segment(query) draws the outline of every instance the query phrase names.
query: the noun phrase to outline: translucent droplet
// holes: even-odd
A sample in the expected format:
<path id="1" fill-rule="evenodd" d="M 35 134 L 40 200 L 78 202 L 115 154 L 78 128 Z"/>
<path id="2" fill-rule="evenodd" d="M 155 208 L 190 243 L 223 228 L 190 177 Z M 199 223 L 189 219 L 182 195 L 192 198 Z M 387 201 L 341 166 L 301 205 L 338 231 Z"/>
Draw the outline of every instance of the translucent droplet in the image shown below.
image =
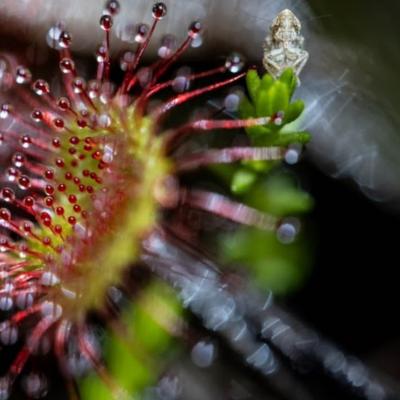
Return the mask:
<path id="1" fill-rule="evenodd" d="M 150 82 L 153 76 L 151 68 L 146 67 L 142 67 L 138 72 L 137 75 L 140 85 L 143 87 L 147 86 Z"/>
<path id="2" fill-rule="evenodd" d="M 0 198 L 6 202 L 12 203 L 15 199 L 15 194 L 12 188 L 5 187 L 1 190 L 0 194 Z"/>
<path id="3" fill-rule="evenodd" d="M 35 373 L 29 373 L 23 380 L 22 384 L 25 392 L 30 398 L 37 399 L 45 397 L 47 395 L 48 389 L 47 379 L 41 374 Z"/>
<path id="4" fill-rule="evenodd" d="M 21 293 L 17 295 L 16 300 L 16 306 L 20 309 L 26 309 L 32 306 L 33 304 L 34 298 L 33 294 L 29 293 Z"/>
<path id="5" fill-rule="evenodd" d="M 59 66 L 62 73 L 66 74 L 71 73 L 75 70 L 75 64 L 73 60 L 69 58 L 62 58 L 64 59 L 60 60 Z"/>
<path id="6" fill-rule="evenodd" d="M 137 43 L 143 43 L 146 39 L 150 29 L 148 25 L 146 24 L 138 24 L 136 28 L 136 33 L 134 39 Z"/>
<path id="7" fill-rule="evenodd" d="M 60 48 L 66 49 L 70 47 L 72 40 L 72 38 L 69 32 L 64 30 L 64 31 L 61 32 L 58 39 L 58 43 Z"/>
<path id="8" fill-rule="evenodd" d="M 84 79 L 80 77 L 78 77 L 73 80 L 72 85 L 71 83 L 74 93 L 79 94 L 80 94 L 84 91 L 86 87 L 86 83 Z"/>
<path id="9" fill-rule="evenodd" d="M 120 9 L 120 3 L 116 0 L 109 0 L 106 4 L 106 11 L 108 11 L 111 15 L 115 15 L 119 13 Z"/>
<path id="10" fill-rule="evenodd" d="M 32 74 L 30 70 L 27 68 L 23 66 L 18 66 L 16 70 L 16 77 L 15 79 L 17 84 L 25 84 L 30 83 L 32 78 Z"/>
<path id="11" fill-rule="evenodd" d="M 58 285 L 60 282 L 60 280 L 58 276 L 51 272 L 44 272 L 40 280 L 40 283 L 44 286 L 49 286 L 49 287 Z"/>
<path id="12" fill-rule="evenodd" d="M 191 352 L 191 358 L 194 364 L 201 368 L 206 368 L 211 366 L 215 358 L 216 353 L 214 344 L 210 343 L 211 342 L 199 341 L 193 348 Z"/>
<path id="13" fill-rule="evenodd" d="M 60 22 L 60 23 L 57 24 L 51 27 L 47 33 L 46 38 L 47 43 L 49 47 L 57 50 L 60 49 L 59 39 L 61 34 L 64 30 L 64 24 Z"/>
<path id="14" fill-rule="evenodd" d="M 133 66 L 133 63 L 135 59 L 135 55 L 134 53 L 130 51 L 125 51 L 127 52 L 124 52 L 120 59 L 120 67 L 122 71 L 126 71 Z"/>
<path id="15" fill-rule="evenodd" d="M 296 218 L 286 218 L 280 223 L 277 229 L 277 237 L 280 242 L 284 244 L 289 244 L 294 242 L 300 230 L 300 223 L 298 219 Z"/>
<path id="16" fill-rule="evenodd" d="M 50 92 L 50 88 L 48 82 L 42 79 L 37 79 L 33 84 L 32 88 L 35 93 L 40 96 L 47 94 Z"/>
<path id="17" fill-rule="evenodd" d="M 12 216 L 10 211 L 6 208 L 2 207 L 1 209 L 0 207 L 0 221 L 6 221 L 6 222 L 10 221 Z"/>
<path id="18" fill-rule="evenodd" d="M 5 295 L 1 295 L 0 298 L 0 310 L 3 311 L 9 311 L 12 309 L 13 305 L 13 300 L 11 296 Z"/>
<path id="19" fill-rule="evenodd" d="M 244 61 L 242 56 L 238 53 L 232 53 L 227 59 L 225 65 L 228 70 L 232 73 L 237 73 L 241 71 L 244 66 Z"/>
<path id="20" fill-rule="evenodd" d="M 13 109 L 11 105 L 7 103 L 5 103 L 1 106 L 0 111 L 0 119 L 5 119 L 9 117 Z"/>
<path id="21" fill-rule="evenodd" d="M 299 161 L 302 150 L 302 148 L 301 144 L 294 144 L 290 145 L 286 152 L 284 157 L 286 162 L 290 165 L 294 165 L 295 164 Z"/>
<path id="22" fill-rule="evenodd" d="M 191 42 L 191 47 L 194 48 L 198 48 L 202 46 L 203 42 L 203 36 L 200 34 L 199 33 Z"/>
<path id="23" fill-rule="evenodd" d="M 57 101 L 57 106 L 58 106 L 60 110 L 65 111 L 69 110 L 71 107 L 71 103 L 69 99 L 65 97 L 60 97 Z"/>
<path id="24" fill-rule="evenodd" d="M 224 106 L 227 111 L 231 112 L 235 112 L 238 110 L 241 100 L 241 96 L 237 93 L 230 93 L 229 95 L 225 97 L 224 102 Z"/>
<path id="25" fill-rule="evenodd" d="M 153 17 L 158 20 L 160 20 L 165 16 L 167 12 L 167 8 L 165 4 L 161 2 L 159 2 L 153 5 L 152 11 Z"/>
<path id="26" fill-rule="evenodd" d="M 28 135 L 23 135 L 20 139 L 19 141 L 22 147 L 26 149 L 29 148 L 32 143 L 32 140 L 30 136 Z"/>
<path id="27" fill-rule="evenodd" d="M 112 27 L 113 23 L 113 19 L 110 15 L 104 14 L 100 19 L 100 27 L 105 31 L 110 31 Z"/>
<path id="28" fill-rule="evenodd" d="M 189 27 L 188 31 L 188 35 L 193 39 L 194 39 L 199 35 L 202 30 L 202 26 L 201 22 L 197 21 L 193 21 Z"/>
<path id="29" fill-rule="evenodd" d="M 96 54 L 96 59 L 98 63 L 105 62 L 107 57 L 107 49 L 102 45 L 97 49 Z"/>
<path id="30" fill-rule="evenodd" d="M 162 39 L 160 48 L 158 49 L 158 53 L 159 57 L 163 58 L 167 58 L 172 55 L 177 46 L 177 41 L 175 36 L 170 34 L 166 35 L 164 35 Z"/>
<path id="31" fill-rule="evenodd" d="M 92 80 L 88 82 L 88 94 L 91 99 L 94 99 L 98 97 L 100 93 L 100 89 L 101 85 L 99 81 L 96 80 Z"/>
<path id="32" fill-rule="evenodd" d="M 28 190 L 26 189 L 30 188 L 30 180 L 26 175 L 22 175 L 18 180 L 18 187 L 22 190 Z"/>
<path id="33" fill-rule="evenodd" d="M 181 93 L 189 89 L 190 87 L 190 82 L 188 78 L 186 76 L 182 75 L 181 76 L 177 76 L 174 80 L 172 86 L 173 90 L 179 93 Z"/>
<path id="34" fill-rule="evenodd" d="M 16 326 L 12 326 L 7 322 L 3 322 L 5 323 L 0 324 L 0 341 L 3 345 L 8 346 L 14 345 L 17 341 L 18 339 L 18 330 Z"/>
<path id="35" fill-rule="evenodd" d="M 97 119 L 97 120 L 99 127 L 104 128 L 108 128 L 111 124 L 112 120 L 109 114 L 101 114 Z"/>
<path id="36" fill-rule="evenodd" d="M 55 303 L 51 301 L 44 301 L 41 306 L 41 311 L 43 316 L 46 317 L 51 317 L 56 319 L 61 317 L 62 315 L 62 307 L 58 304 Z"/>

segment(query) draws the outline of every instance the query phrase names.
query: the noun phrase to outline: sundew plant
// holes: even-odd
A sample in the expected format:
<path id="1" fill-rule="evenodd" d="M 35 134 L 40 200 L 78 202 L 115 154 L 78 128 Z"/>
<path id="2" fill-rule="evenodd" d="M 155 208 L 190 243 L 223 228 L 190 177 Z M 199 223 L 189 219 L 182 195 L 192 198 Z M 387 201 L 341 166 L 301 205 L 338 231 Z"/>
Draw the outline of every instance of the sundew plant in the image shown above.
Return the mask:
<path id="1" fill-rule="evenodd" d="M 275 272 L 294 265 L 300 255 L 296 238 L 300 228 L 296 215 L 308 211 L 311 199 L 278 171 L 282 161 L 290 164 L 297 161 L 302 145 L 309 140 L 309 133 L 296 131 L 296 122 L 305 107 L 301 100 L 291 101 L 298 81 L 296 68 L 286 68 L 274 76 L 249 68 L 238 54 L 233 54 L 211 69 L 191 72 L 186 68 L 174 72 L 181 56 L 200 40 L 203 28 L 199 21 L 190 23 L 185 41 L 178 45 L 172 35 L 163 38 L 156 62 L 146 65 L 143 56 L 155 30 L 168 11 L 164 3 L 153 4 L 151 25 L 139 24 L 135 35 L 136 47 L 123 54 L 119 63 L 124 75 L 114 73 L 118 67 L 111 57 L 110 38 L 114 19 L 120 10 L 119 2 L 112 0 L 107 3 L 99 22 L 105 38 L 96 53 L 94 76 L 82 76 L 71 52 L 73 33 L 61 24 L 49 27 L 48 42 L 58 55 L 60 85 L 53 88 L 43 76 L 34 76 L 28 66 L 14 54 L 2 54 L 2 78 L 9 82 L 0 111 L 0 352 L 1 356 L 0 399 L 4 400 L 21 394 L 30 398 L 47 397 L 53 374 L 61 377 L 71 398 L 100 399 L 134 398 L 155 381 L 174 338 L 183 340 L 184 318 L 176 287 L 167 285 L 152 260 L 163 260 L 163 271 L 173 270 L 174 264 L 168 264 L 168 251 L 171 241 L 179 249 L 199 251 L 203 228 L 186 217 L 190 210 L 200 211 L 203 225 L 214 219 L 230 222 L 216 232 L 207 231 L 207 241 L 218 240 L 219 259 L 249 266 L 256 280 L 284 291 L 286 285 L 268 278 L 268 256 L 273 255 Z M 207 104 L 223 93 L 222 106 L 186 116 L 178 110 L 188 104 Z M 143 267 L 152 279 L 140 277 L 132 283 L 132 272 Z M 122 296 L 132 300 L 135 310 L 121 300 Z M 149 362 L 149 353 L 161 358 L 156 362 Z M 239 94 L 237 88 L 244 83 L 247 93 Z M 48 365 L 58 365 L 49 375 Z M 223 135 L 224 141 L 214 140 Z"/>

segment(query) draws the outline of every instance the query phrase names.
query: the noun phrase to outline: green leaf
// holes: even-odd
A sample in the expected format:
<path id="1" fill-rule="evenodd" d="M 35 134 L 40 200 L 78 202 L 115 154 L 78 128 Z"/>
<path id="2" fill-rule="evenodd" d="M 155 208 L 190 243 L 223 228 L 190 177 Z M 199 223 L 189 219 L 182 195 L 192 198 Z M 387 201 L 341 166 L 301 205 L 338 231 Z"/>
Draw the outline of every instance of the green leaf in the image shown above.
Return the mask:
<path id="1" fill-rule="evenodd" d="M 257 174 L 253 171 L 243 168 L 242 168 L 237 171 L 233 177 L 231 185 L 231 189 L 233 193 L 238 194 L 242 194 L 248 191 L 257 179 Z"/>
<path id="2" fill-rule="evenodd" d="M 220 241 L 222 256 L 224 262 L 240 264 L 248 268 L 251 273 L 251 277 L 258 286 L 264 289 L 271 289 L 275 294 L 280 295 L 285 294 L 296 289 L 302 284 L 308 273 L 310 264 L 308 243 L 301 236 L 293 243 L 289 245 L 284 245 L 278 241 L 275 233 L 263 231 L 253 228 L 243 228 L 233 234 L 232 233 L 223 236 Z"/>
<path id="3" fill-rule="evenodd" d="M 251 102 L 250 102 L 246 96 L 244 96 L 240 104 L 239 111 L 241 118 L 245 119 L 249 118 L 253 118 L 256 116 L 256 112 L 255 108 Z"/>
<path id="4" fill-rule="evenodd" d="M 274 83 L 275 82 L 274 78 L 270 75 L 265 73 L 261 80 L 260 89 L 259 87 L 259 92 L 263 92 L 261 91 L 267 92 Z"/>
<path id="5" fill-rule="evenodd" d="M 291 98 L 297 86 L 297 82 L 298 80 L 296 75 L 293 70 L 294 69 L 288 68 L 284 70 L 279 79 L 282 83 L 286 84 L 287 88 L 288 86 L 289 94 L 290 98 Z"/>
<path id="6" fill-rule="evenodd" d="M 277 80 L 267 93 L 271 99 L 271 110 L 269 115 L 272 115 L 280 111 L 286 112 L 286 110 L 289 104 L 290 97 L 289 90 L 286 84 L 285 84 Z"/>
<path id="7" fill-rule="evenodd" d="M 274 174 L 255 187 L 246 195 L 245 202 L 253 207 L 263 211 L 280 217 L 308 212 L 313 207 L 313 201 L 310 195 L 298 188 L 293 180 L 289 175 L 281 174 Z"/>
<path id="8" fill-rule="evenodd" d="M 285 112 L 284 121 L 285 124 L 292 122 L 298 118 L 302 113 L 304 110 L 304 102 L 301 100 L 297 100 L 288 105 L 288 106 Z"/>
<path id="9" fill-rule="evenodd" d="M 300 131 L 302 132 L 294 132 L 284 133 L 280 132 L 274 144 L 276 145 L 285 147 L 293 143 L 297 143 L 304 144 L 308 143 L 310 141 L 311 137 L 310 133 L 305 131 Z"/>
<path id="10" fill-rule="evenodd" d="M 250 95 L 251 100 L 255 103 L 257 96 L 259 88 L 260 88 L 261 80 L 256 70 L 252 69 L 247 73 L 246 78 L 246 82 L 248 91 Z"/>

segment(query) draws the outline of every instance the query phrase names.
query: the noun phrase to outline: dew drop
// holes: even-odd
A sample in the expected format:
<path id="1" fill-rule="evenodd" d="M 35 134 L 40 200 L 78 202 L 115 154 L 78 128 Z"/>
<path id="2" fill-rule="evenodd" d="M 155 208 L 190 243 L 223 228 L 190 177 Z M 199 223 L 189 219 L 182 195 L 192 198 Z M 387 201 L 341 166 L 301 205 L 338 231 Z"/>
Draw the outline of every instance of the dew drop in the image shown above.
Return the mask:
<path id="1" fill-rule="evenodd" d="M 147 67 L 142 67 L 137 73 L 137 77 L 139 82 L 142 87 L 146 87 L 150 82 L 153 76 L 151 68 Z"/>
<path id="2" fill-rule="evenodd" d="M 175 36 L 170 34 L 166 34 L 168 35 L 164 35 L 162 39 L 160 48 L 158 49 L 158 53 L 159 57 L 163 58 L 167 58 L 172 55 L 173 51 L 176 49 L 177 45 L 177 41 Z"/>
<path id="3" fill-rule="evenodd" d="M 30 136 L 28 135 L 23 135 L 20 139 L 19 141 L 22 147 L 26 149 L 29 148 L 32 143 L 32 140 Z"/>
<path id="4" fill-rule="evenodd" d="M 180 75 L 175 78 L 172 85 L 173 90 L 179 93 L 181 93 L 189 89 L 190 87 L 190 82 L 188 78 L 184 75 Z"/>
<path id="5" fill-rule="evenodd" d="M 55 118 L 53 121 L 54 126 L 59 129 L 63 129 L 65 125 L 64 120 L 60 118 Z"/>
<path id="6" fill-rule="evenodd" d="M 22 380 L 22 385 L 26 395 L 33 399 L 39 399 L 44 397 L 47 395 L 48 389 L 47 379 L 41 374 L 35 373 L 30 373 Z"/>
<path id="7" fill-rule="evenodd" d="M 26 220 L 22 222 L 20 226 L 20 229 L 27 234 L 31 233 L 34 226 L 32 222 L 28 220 Z"/>
<path id="8" fill-rule="evenodd" d="M 26 175 L 22 175 L 18 180 L 18 187 L 22 190 L 26 190 L 30 188 L 30 180 Z"/>
<path id="9" fill-rule="evenodd" d="M 25 84 L 30 83 L 32 78 L 32 74 L 31 71 L 27 68 L 23 66 L 18 66 L 16 70 L 16 75 L 15 80 L 17 84 Z"/>
<path id="10" fill-rule="evenodd" d="M 106 14 L 100 18 L 100 26 L 103 30 L 108 32 L 112 28 L 113 22 L 113 20 L 111 16 Z"/>
<path id="11" fill-rule="evenodd" d="M 12 111 L 12 106 L 10 104 L 6 103 L 3 103 L 0 109 L 0 119 L 5 119 L 9 117 Z"/>
<path id="12" fill-rule="evenodd" d="M 211 366 L 215 358 L 216 352 L 215 346 L 212 343 L 204 341 L 199 341 L 193 348 L 191 352 L 191 359 L 198 367 L 202 368 L 206 368 Z"/>
<path id="13" fill-rule="evenodd" d="M 136 33 L 134 39 L 134 41 L 138 43 L 142 43 L 146 40 L 147 36 L 149 33 L 150 29 L 148 25 L 143 23 L 136 26 Z"/>
<path id="14" fill-rule="evenodd" d="M 86 87 L 86 83 L 84 79 L 80 77 L 78 77 L 73 80 L 72 85 L 71 83 L 74 93 L 79 94 L 80 94 L 84 91 Z"/>
<path id="15" fill-rule="evenodd" d="M 111 118 L 109 114 L 101 114 L 98 118 L 97 120 L 99 127 L 103 128 L 107 128 L 111 126 L 112 119 Z"/>
<path id="16" fill-rule="evenodd" d="M 58 23 L 50 28 L 46 36 L 46 40 L 49 47 L 55 49 L 60 49 L 59 41 L 61 33 L 62 33 L 64 29 L 64 25 L 62 23 Z"/>
<path id="17" fill-rule="evenodd" d="M 13 301 L 12 297 L 8 296 L 1 295 L 0 298 L 0 310 L 5 312 L 11 310 L 13 306 Z"/>
<path id="18" fill-rule="evenodd" d="M 7 170 L 7 178 L 9 182 L 14 182 L 20 175 L 20 171 L 17 169 L 13 167 L 9 167 Z"/>
<path id="19" fill-rule="evenodd" d="M 66 49 L 70 47 L 72 40 L 72 38 L 69 32 L 64 30 L 60 34 L 58 40 L 59 47 Z"/>
<path id="20" fill-rule="evenodd" d="M 22 310 L 22 309 L 26 309 L 32 306 L 33 304 L 34 298 L 33 294 L 29 293 L 21 293 L 17 295 L 16 300 L 15 302 L 17 307 Z"/>
<path id="21" fill-rule="evenodd" d="M 36 122 L 39 122 L 43 120 L 43 115 L 41 111 L 39 110 L 34 110 L 31 115 L 32 119 Z"/>
<path id="22" fill-rule="evenodd" d="M 65 111 L 69 110 L 71 107 L 71 103 L 69 99 L 65 97 L 60 97 L 57 101 L 57 105 L 60 110 Z"/>
<path id="23" fill-rule="evenodd" d="M 199 34 L 192 40 L 190 45 L 191 45 L 192 48 L 198 48 L 202 46 L 203 42 L 203 36 L 200 34 Z"/>
<path id="24" fill-rule="evenodd" d="M 152 12 L 153 18 L 160 20 L 165 16 L 167 12 L 167 8 L 165 4 L 161 2 L 159 2 L 153 5 Z"/>
<path id="25" fill-rule="evenodd" d="M 228 70 L 232 73 L 237 73 L 241 71 L 244 66 L 244 61 L 242 56 L 238 53 L 232 53 L 227 59 L 225 65 Z"/>
<path id="26" fill-rule="evenodd" d="M 105 48 L 106 47 L 102 45 L 97 49 L 96 54 L 96 59 L 98 63 L 101 63 L 106 61 L 107 57 L 107 49 Z"/>
<path id="27" fill-rule="evenodd" d="M 24 198 L 23 202 L 25 206 L 29 208 L 33 207 L 33 206 L 35 203 L 35 201 L 33 197 L 32 196 L 28 196 Z"/>
<path id="28" fill-rule="evenodd" d="M 225 97 L 224 102 L 224 106 L 227 111 L 231 112 L 235 112 L 238 110 L 241 100 L 242 96 L 238 93 L 230 93 L 229 95 Z"/>
<path id="29" fill-rule="evenodd" d="M 15 199 L 15 195 L 14 191 L 11 188 L 5 187 L 1 190 L 0 195 L 1 199 L 5 201 L 10 203 L 14 201 Z"/>
<path id="30" fill-rule="evenodd" d="M 65 74 L 73 73 L 75 70 L 75 64 L 73 60 L 69 58 L 62 58 L 64 59 L 60 60 L 59 65 L 61 72 Z"/>
<path id="31" fill-rule="evenodd" d="M 57 285 L 61 282 L 60 281 L 59 277 L 55 274 L 51 272 L 44 272 L 40 280 L 40 283 L 44 286 L 52 287 Z"/>
<path id="32" fill-rule="evenodd" d="M 115 15 L 119 13 L 120 9 L 120 3 L 116 0 L 109 0 L 106 4 L 106 9 L 111 15 Z"/>
<path id="33" fill-rule="evenodd" d="M 42 79 L 37 79 L 33 84 L 32 88 L 35 93 L 40 96 L 44 95 L 45 94 L 49 94 L 50 92 L 50 88 L 48 82 Z"/>
<path id="34" fill-rule="evenodd" d="M 284 158 L 286 162 L 290 165 L 294 165 L 295 164 L 299 161 L 301 154 L 302 148 L 301 144 L 294 144 L 290 145 L 285 154 Z"/>
<path id="35" fill-rule="evenodd" d="M 12 163 L 13 163 L 15 167 L 19 168 L 23 166 L 26 160 L 24 154 L 17 152 L 18 153 L 14 153 L 14 154 L 12 157 Z"/>
<path id="36" fill-rule="evenodd" d="M 8 346 L 14 345 L 17 341 L 18 339 L 18 331 L 17 327 L 13 326 L 10 326 L 9 322 L 5 322 L 0 325 L 0 340 L 3 345 Z"/>
<path id="37" fill-rule="evenodd" d="M 298 219 L 296 218 L 285 218 L 285 219 L 281 221 L 277 229 L 277 230 L 276 234 L 279 241 L 284 244 L 290 244 L 294 242 L 300 230 L 300 223 Z"/>
<path id="38" fill-rule="evenodd" d="M 197 21 L 193 21 L 189 27 L 188 34 L 192 39 L 194 39 L 199 35 L 202 30 L 202 26 L 201 22 Z"/>
<path id="39" fill-rule="evenodd" d="M 125 51 L 127 52 L 124 52 L 120 59 L 120 67 L 122 71 L 126 71 L 132 67 L 135 59 L 135 55 L 134 53 L 130 51 Z"/>

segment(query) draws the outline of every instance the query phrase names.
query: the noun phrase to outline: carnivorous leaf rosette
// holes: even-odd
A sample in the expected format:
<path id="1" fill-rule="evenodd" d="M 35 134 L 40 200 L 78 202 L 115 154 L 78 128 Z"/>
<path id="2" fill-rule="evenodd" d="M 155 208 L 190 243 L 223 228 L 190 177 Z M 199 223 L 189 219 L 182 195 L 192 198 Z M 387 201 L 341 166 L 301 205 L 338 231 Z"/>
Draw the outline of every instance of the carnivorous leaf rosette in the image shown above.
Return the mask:
<path id="1" fill-rule="evenodd" d="M 55 356 L 64 375 L 73 377 L 75 373 L 72 360 L 77 354 L 110 385 L 100 351 L 91 334 L 88 322 L 89 316 L 104 309 L 111 288 L 123 284 L 124 272 L 139 262 L 144 249 L 143 243 L 150 243 L 155 232 L 161 238 L 175 229 L 169 225 L 178 223 L 182 210 L 198 209 L 236 223 L 291 236 L 296 229 L 283 215 L 271 214 L 243 203 L 233 197 L 247 192 L 282 159 L 293 160 L 299 145 L 310 139 L 307 133 L 290 131 L 289 125 L 298 118 L 304 108 L 301 101 L 290 102 L 298 79 L 292 69 L 285 69 L 276 79 L 267 74 L 260 77 L 255 69 L 247 70 L 241 57 L 234 53 L 220 65 L 209 70 L 192 73 L 185 71 L 171 78 L 171 68 L 188 48 L 199 41 L 203 28 L 200 22 L 191 22 L 184 42 L 178 46 L 171 36 L 164 38 L 158 53 L 160 58 L 151 65 L 143 65 L 143 55 L 154 31 L 167 12 L 164 3 L 153 4 L 151 25 L 140 24 L 135 32 L 136 50 L 127 52 L 121 57 L 122 79 L 112 76 L 113 65 L 110 49 L 110 33 L 120 5 L 114 0 L 108 2 L 99 23 L 105 37 L 96 54 L 96 74 L 90 78 L 81 76 L 70 50 L 73 35 L 61 24 L 49 29 L 48 42 L 59 54 L 61 90 L 40 77 L 36 79 L 27 65 L 20 64 L 12 54 L 2 55 L 4 69 L 12 81 L 8 93 L 9 101 L 2 103 L 0 111 L 0 308 L 3 318 L 0 327 L 0 340 L 3 347 L 14 346 L 18 347 L 0 381 L 0 399 L 7 399 L 17 378 L 25 373 L 29 361 L 39 356 L 44 345 Z M 240 96 L 232 95 L 219 110 L 185 122 L 170 116 L 179 107 L 198 98 L 202 101 L 212 93 L 238 83 L 247 76 L 248 98 L 241 99 L 241 119 L 231 118 Z M 230 196 L 197 187 L 195 179 L 188 186 L 181 177 L 216 164 L 233 165 L 226 170 L 232 192 Z M 192 151 L 187 143 L 202 134 L 224 130 L 241 137 L 239 146 L 232 140 L 227 147 Z M 175 234 L 185 241 L 185 230 L 176 229 Z M 32 384 L 30 395 L 40 397 L 40 390 L 32 394 Z M 155 106 L 151 101 L 157 98 L 161 99 Z M 248 133 L 237 131 L 245 127 Z M 145 251 L 155 251 L 151 245 Z"/>

